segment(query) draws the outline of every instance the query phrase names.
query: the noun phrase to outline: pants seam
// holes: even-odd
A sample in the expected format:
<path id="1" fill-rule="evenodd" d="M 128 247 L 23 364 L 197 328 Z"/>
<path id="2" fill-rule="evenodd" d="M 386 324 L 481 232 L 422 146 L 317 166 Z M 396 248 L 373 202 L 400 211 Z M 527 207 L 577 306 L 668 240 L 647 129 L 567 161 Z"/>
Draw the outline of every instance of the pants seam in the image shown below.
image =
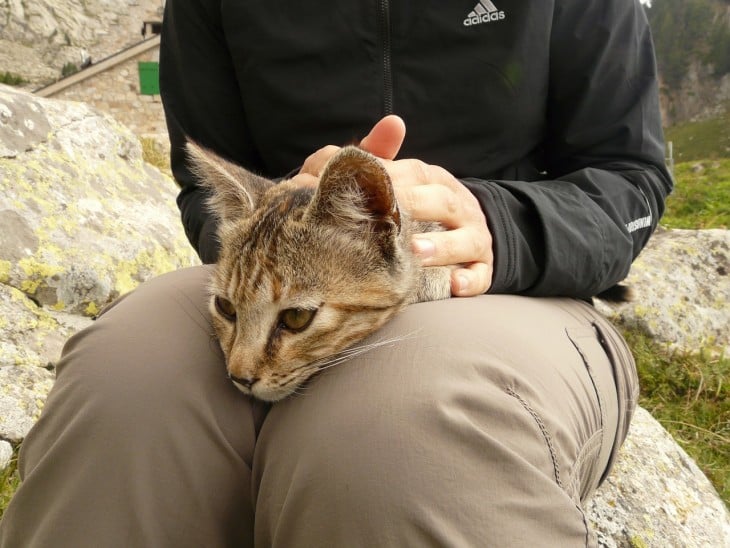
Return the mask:
<path id="1" fill-rule="evenodd" d="M 536 411 L 531 407 L 527 401 L 518 394 L 511 388 L 508 387 L 504 390 L 511 396 L 516 399 L 531 416 L 537 425 L 542 434 L 550 455 L 553 467 L 554 475 L 555 480 L 559 487 L 563 488 L 560 472 L 560 467 L 558 461 L 556 452 L 550 435 L 543 421 Z"/>

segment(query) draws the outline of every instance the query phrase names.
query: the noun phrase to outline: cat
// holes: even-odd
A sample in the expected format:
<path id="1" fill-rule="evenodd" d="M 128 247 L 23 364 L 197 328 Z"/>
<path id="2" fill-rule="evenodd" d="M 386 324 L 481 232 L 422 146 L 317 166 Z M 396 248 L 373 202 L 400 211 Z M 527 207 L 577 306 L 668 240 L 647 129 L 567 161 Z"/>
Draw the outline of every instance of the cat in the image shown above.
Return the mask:
<path id="1" fill-rule="evenodd" d="M 410 250 L 411 235 L 441 229 L 437 224 L 412 221 L 398 206 L 390 178 L 382 163 L 367 152 L 354 146 L 344 147 L 325 165 L 318 188 L 305 188 L 288 181 L 275 184 L 189 141 L 186 147 L 194 174 L 209 193 L 207 203 L 211 212 L 219 218 L 220 253 L 210 287 L 210 311 L 214 329 L 225 357 L 229 376 L 238 389 L 261 400 L 275 402 L 295 393 L 312 375 L 370 347 L 352 347 L 378 329 L 409 303 L 450 298 L 450 267 L 422 267 Z M 635 298 L 630 287 L 618 284 L 595 296 L 609 302 L 624 302 Z"/>
<path id="2" fill-rule="evenodd" d="M 276 402 L 294 393 L 313 375 L 363 349 L 351 349 L 410 303 L 450 298 L 450 267 L 423 267 L 411 251 L 411 235 L 441 228 L 436 224 L 411 221 L 406 212 L 399 210 L 390 178 L 382 163 L 365 151 L 354 146 L 343 147 L 325 166 L 317 189 L 303 188 L 288 180 L 275 184 L 189 141 L 186 148 L 194 174 L 209 194 L 208 207 L 219 220 L 220 252 L 210 286 L 210 310 L 214 330 L 225 356 L 229 377 L 240 391 L 262 400 Z"/>

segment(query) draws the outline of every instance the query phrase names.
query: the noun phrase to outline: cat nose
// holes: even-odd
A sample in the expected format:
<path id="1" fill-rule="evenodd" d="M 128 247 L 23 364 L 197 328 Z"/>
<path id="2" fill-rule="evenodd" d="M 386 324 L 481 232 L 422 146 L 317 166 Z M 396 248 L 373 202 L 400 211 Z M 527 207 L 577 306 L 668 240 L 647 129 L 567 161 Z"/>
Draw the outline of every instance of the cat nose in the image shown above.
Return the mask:
<path id="1" fill-rule="evenodd" d="M 230 377 L 233 382 L 248 390 L 250 390 L 253 385 L 260 379 L 256 377 L 239 377 L 231 375 Z"/>

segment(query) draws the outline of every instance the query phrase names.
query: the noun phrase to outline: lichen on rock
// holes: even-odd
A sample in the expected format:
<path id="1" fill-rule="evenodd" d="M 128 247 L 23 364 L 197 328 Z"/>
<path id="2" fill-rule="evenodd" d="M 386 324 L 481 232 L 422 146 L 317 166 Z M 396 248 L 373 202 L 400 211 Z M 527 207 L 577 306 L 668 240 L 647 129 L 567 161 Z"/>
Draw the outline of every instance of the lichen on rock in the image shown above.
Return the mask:
<path id="1" fill-rule="evenodd" d="M 658 230 L 635 262 L 625 282 L 634 288 L 635 298 L 632 302 L 617 304 L 597 302 L 599 309 L 612 319 L 625 325 L 638 328 L 671 347 L 690 351 L 705 350 L 730 356 L 730 245 L 730 231 L 724 229 L 694 230 Z"/>
<path id="2" fill-rule="evenodd" d="M 138 138 L 110 117 L 83 104 L 42 99 L 2 86 L 0 90 L 0 104 L 6 105 L 6 115 L 0 123 L 0 140 L 14 145 L 0 154 L 0 228 L 6 228 L 5 237 L 0 236 L 0 279 L 25 293 L 44 306 L 80 314 L 94 313 L 116 297 L 132 289 L 144 279 L 198 262 L 184 235 L 175 204 L 176 186 L 172 180 L 143 162 Z M 26 133 L 27 119 L 34 130 Z"/>
<path id="3" fill-rule="evenodd" d="M 112 118 L 81 103 L 47 100 L 0 85 L 0 388 L 0 439 L 19 441 L 37 418 L 54 378 L 53 368 L 68 337 L 90 323 L 103 306 L 150 277 L 199 262 L 185 238 L 175 204 L 176 186 L 170 178 L 144 163 L 138 138 Z"/>

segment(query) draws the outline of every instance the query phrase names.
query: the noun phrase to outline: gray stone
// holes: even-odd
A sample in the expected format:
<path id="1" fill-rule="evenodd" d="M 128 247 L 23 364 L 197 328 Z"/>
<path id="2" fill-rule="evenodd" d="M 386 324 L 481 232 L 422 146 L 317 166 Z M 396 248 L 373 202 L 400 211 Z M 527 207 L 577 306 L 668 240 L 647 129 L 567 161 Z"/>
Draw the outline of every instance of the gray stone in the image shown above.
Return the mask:
<path id="1" fill-rule="evenodd" d="M 14 157 L 29 149 L 35 144 L 43 140 L 50 129 L 50 125 L 40 106 L 39 102 L 28 96 L 23 95 L 23 100 L 14 100 L 15 95 L 10 92 L 11 88 L 3 86 L 0 90 L 0 136 L 0 157 Z"/>
<path id="2" fill-rule="evenodd" d="M 639 408 L 632 422 L 629 434 L 612 472 L 587 506 L 587 513 L 596 530 L 600 546 L 608 548 L 639 547 L 656 548 L 679 547 L 687 548 L 704 547 L 719 548 L 730 547 L 730 514 L 713 487 L 694 462 L 655 419 L 644 409 Z"/>
<path id="3" fill-rule="evenodd" d="M 7 366 L 0 366 L 0 437 L 6 441 L 17 442 L 22 441 L 32 426 L 40 416 L 46 398 L 53 384 L 55 376 L 52 372 L 39 367 Z"/>
<path id="4" fill-rule="evenodd" d="M 0 249 L 3 249 L 8 260 L 13 261 L 18 261 L 23 258 L 31 256 L 36 252 L 38 245 L 38 239 L 26 220 L 15 211 L 11 210 L 0 211 Z"/>
<path id="5" fill-rule="evenodd" d="M 91 319 L 81 316 L 68 314 L 47 309 L 39 306 L 15 288 L 0 284 L 0 366 L 52 367 L 59 358 L 63 344 L 70 336 L 90 323 Z M 4 434 L 0 431 L 0 437 Z"/>
<path id="6" fill-rule="evenodd" d="M 658 341 L 667 343 L 670 347 L 688 351 L 712 350 L 730 357 L 730 243 L 730 231 L 722 229 L 704 230 L 665 230 L 658 230 L 635 262 L 625 282 L 634 289 L 635 299 L 629 303 L 615 304 L 597 302 L 598 309 L 618 323 L 640 328 Z"/>
<path id="7" fill-rule="evenodd" d="M 184 235 L 175 203 L 177 187 L 171 179 L 143 162 L 139 139 L 111 118 L 83 104 L 42 99 L 0 85 L 0 110 L 8 115 L 0 125 L 0 143 L 7 143 L 0 152 L 0 226 L 7 231 L 0 239 L 0 282 L 15 287 L 40 304 L 51 309 L 92 316 L 111 300 L 135 287 L 141 281 L 157 274 L 198 263 Z"/>
<path id="8" fill-rule="evenodd" d="M 6 86 L 0 86 L 0 440 L 21 441 L 38 416 L 54 379 L 53 369 L 67 338 L 84 327 L 104 305 L 154 275 L 199 263 L 184 235 L 175 204 L 176 183 L 143 161 L 140 143 L 132 133 L 109 117 L 83 104 L 42 99 Z"/>
<path id="9" fill-rule="evenodd" d="M 55 377 L 52 370 L 68 337 L 92 322 L 89 318 L 48 310 L 40 307 L 15 288 L 0 284 L 0 439 L 17 442 L 22 440 L 38 417 Z"/>
<path id="10" fill-rule="evenodd" d="M 0 3 L 0 20 L 3 26 L 0 41 L 0 68 L 21 75 L 35 84 L 48 83 L 60 77 L 64 63 L 73 63 L 80 68 L 85 57 L 90 55 L 93 61 L 98 61 L 142 39 L 140 29 L 143 21 L 158 19 L 161 15 L 162 3 L 158 0 L 137 0 L 130 2 L 99 0 L 8 0 Z"/>
<path id="11" fill-rule="evenodd" d="M 13 455 L 13 450 L 11 445 L 8 441 L 0 440 L 0 470 L 3 470 L 9 465 Z"/>

